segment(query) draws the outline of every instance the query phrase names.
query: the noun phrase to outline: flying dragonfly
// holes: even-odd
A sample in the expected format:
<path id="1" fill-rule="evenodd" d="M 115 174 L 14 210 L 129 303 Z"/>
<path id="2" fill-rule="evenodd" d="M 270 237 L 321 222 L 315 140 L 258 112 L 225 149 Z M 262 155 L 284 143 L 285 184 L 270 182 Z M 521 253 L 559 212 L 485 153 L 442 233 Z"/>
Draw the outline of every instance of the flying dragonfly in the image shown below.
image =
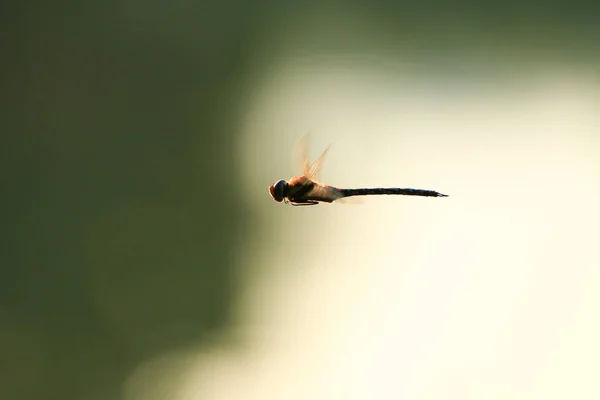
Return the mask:
<path id="1" fill-rule="evenodd" d="M 433 197 L 447 197 L 449 196 L 432 190 L 405 188 L 369 188 L 343 189 L 317 182 L 317 173 L 329 148 L 328 146 L 318 159 L 312 164 L 308 163 L 306 155 L 305 146 L 303 146 L 303 174 L 292 178 L 288 181 L 281 179 L 269 186 L 269 193 L 276 202 L 280 202 L 289 203 L 294 206 L 303 206 L 316 205 L 322 202 L 329 203 L 346 197 L 372 195 L 403 195 Z"/>

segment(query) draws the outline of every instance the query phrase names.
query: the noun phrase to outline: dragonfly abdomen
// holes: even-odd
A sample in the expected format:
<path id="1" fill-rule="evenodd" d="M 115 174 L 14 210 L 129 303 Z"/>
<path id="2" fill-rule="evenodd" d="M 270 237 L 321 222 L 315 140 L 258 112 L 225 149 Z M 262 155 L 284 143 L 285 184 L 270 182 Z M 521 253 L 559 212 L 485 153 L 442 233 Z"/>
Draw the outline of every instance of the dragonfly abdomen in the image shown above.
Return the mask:
<path id="1" fill-rule="evenodd" d="M 356 196 L 369 195 L 410 195 L 414 196 L 437 197 L 447 197 L 447 195 L 435 191 L 429 190 L 406 188 L 362 188 L 360 189 L 339 189 L 344 197 Z"/>

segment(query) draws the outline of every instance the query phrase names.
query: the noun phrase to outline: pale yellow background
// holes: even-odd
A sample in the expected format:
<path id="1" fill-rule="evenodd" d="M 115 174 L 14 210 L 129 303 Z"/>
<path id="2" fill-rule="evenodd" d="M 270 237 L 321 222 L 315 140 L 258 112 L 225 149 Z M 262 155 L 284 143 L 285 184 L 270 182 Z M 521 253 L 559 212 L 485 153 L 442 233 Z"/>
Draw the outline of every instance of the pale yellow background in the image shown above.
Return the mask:
<path id="1" fill-rule="evenodd" d="M 258 220 L 257 232 L 242 241 L 238 255 L 240 295 L 236 303 L 232 330 L 214 339 L 214 344 L 179 355 L 172 354 L 140 367 L 128 382 L 129 399 L 158 398 L 166 392 L 173 399 L 600 399 L 600 255 L 599 240 L 600 212 L 600 86 L 589 69 L 556 61 L 508 74 L 471 76 L 447 71 L 416 71 L 395 54 L 384 66 L 371 61 L 352 63 L 333 57 L 313 58 L 284 52 L 256 76 L 239 112 L 239 169 L 245 184 L 239 196 Z M 299 137 L 311 131 L 310 153 L 314 159 L 331 143 L 319 180 L 340 187 L 409 187 L 431 189 L 449 194 L 449 198 L 371 197 L 359 204 L 292 207 L 272 202 L 266 188 L 275 180 L 293 176 L 292 150 Z M 165 380 L 165 371 L 170 371 L 173 379 Z M 145 388 L 139 382 L 156 381 Z"/>

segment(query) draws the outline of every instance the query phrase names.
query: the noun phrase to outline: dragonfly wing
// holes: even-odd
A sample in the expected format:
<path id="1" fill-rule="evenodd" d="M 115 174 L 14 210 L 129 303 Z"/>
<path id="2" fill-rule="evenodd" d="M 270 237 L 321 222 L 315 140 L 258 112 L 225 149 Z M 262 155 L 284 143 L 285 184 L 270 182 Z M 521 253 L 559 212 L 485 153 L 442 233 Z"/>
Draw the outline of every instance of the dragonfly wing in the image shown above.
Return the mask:
<path id="1" fill-rule="evenodd" d="M 364 198 L 359 196 L 354 196 L 356 197 L 343 197 L 338 199 L 337 202 L 341 204 L 348 205 L 361 205 L 365 204 L 365 200 Z"/>
<path id="2" fill-rule="evenodd" d="M 302 167 L 302 175 L 307 176 L 309 171 L 310 165 L 308 161 L 308 152 L 309 132 L 300 138 L 295 147 L 294 154 L 294 161 L 299 163 Z M 294 169 L 298 168 L 295 164 Z"/>
<path id="3" fill-rule="evenodd" d="M 328 146 L 323 152 L 315 161 L 315 162 L 310 165 L 307 170 L 304 171 L 305 176 L 314 181 L 318 180 L 317 177 L 318 170 L 319 170 L 321 166 L 326 155 L 330 148 L 330 146 Z"/>
<path id="4" fill-rule="evenodd" d="M 330 203 L 336 200 L 343 198 L 344 196 L 341 190 L 331 186 L 315 183 L 314 186 L 310 192 L 305 195 L 306 199 Z"/>
<path id="5" fill-rule="evenodd" d="M 302 166 L 302 175 L 313 181 L 317 180 L 317 174 L 330 147 L 329 145 L 322 154 L 311 164 L 308 160 L 308 152 L 309 134 L 307 133 L 301 137 L 296 146 L 296 151 L 300 158 Z"/>

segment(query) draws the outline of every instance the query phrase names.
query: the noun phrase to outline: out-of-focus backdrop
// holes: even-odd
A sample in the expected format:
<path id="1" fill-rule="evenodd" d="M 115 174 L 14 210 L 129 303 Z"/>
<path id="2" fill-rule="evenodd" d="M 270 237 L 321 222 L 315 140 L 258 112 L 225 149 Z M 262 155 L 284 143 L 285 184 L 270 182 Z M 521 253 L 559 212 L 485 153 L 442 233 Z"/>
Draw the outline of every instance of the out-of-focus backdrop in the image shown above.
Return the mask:
<path id="1" fill-rule="evenodd" d="M 0 308 L 0 399 L 88 399 L 92 400 L 185 399 L 596 399 L 600 397 L 600 264 L 599 247 L 600 147 L 600 24 L 592 6 L 570 2 L 540 5 L 533 1 L 461 2 L 273 2 L 53 2 L 34 0 L 2 4 L 2 80 Z M 375 197 L 353 204 L 295 208 L 271 201 L 267 185 L 301 171 L 292 154 L 298 138 L 311 131 L 309 151 L 313 159 L 332 142 L 319 179 L 340 187 L 417 187 L 449 194 L 448 198 Z"/>

